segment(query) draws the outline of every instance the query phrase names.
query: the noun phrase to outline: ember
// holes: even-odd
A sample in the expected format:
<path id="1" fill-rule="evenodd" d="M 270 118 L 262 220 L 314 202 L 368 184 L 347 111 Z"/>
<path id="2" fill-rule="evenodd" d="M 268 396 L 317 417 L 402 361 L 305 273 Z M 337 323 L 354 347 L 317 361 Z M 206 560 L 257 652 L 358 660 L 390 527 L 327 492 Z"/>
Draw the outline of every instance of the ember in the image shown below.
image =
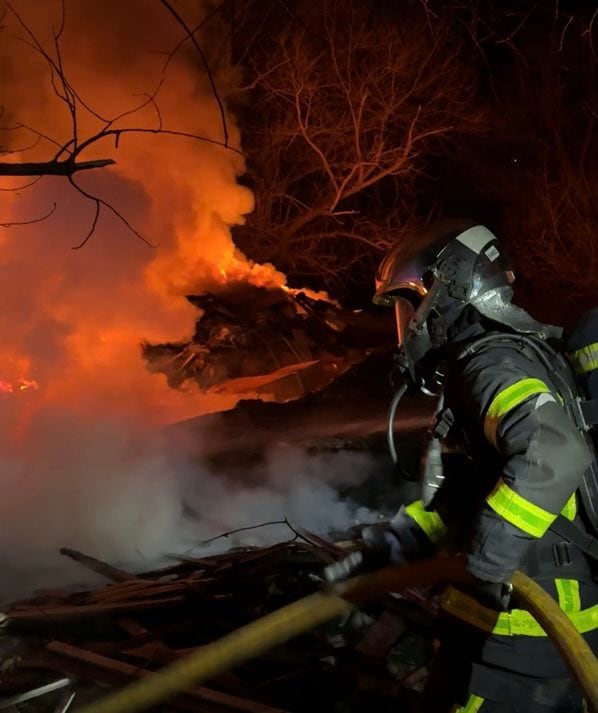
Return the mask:
<path id="1" fill-rule="evenodd" d="M 0 395 L 9 395 L 17 392 L 34 391 L 38 391 L 40 387 L 39 383 L 35 380 L 22 378 L 13 383 L 6 380 L 0 380 Z"/>
<path id="2" fill-rule="evenodd" d="M 37 381 L 33 380 L 24 379 L 20 379 L 18 385 L 18 389 L 21 391 L 33 390 L 35 391 L 39 390 L 39 385 Z"/>

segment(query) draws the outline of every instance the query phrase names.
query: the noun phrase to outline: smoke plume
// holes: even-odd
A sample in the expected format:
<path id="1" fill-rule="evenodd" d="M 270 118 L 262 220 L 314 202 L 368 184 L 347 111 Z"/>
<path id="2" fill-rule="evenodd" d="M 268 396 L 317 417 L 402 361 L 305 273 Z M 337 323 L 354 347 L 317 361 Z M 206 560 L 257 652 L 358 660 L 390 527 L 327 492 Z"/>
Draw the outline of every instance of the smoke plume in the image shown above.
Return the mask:
<path id="1" fill-rule="evenodd" d="M 140 343 L 189 338 L 197 314 L 183 296 L 216 288 L 232 278 L 268 285 L 283 285 L 285 277 L 268 265 L 254 265 L 235 249 L 230 232 L 253 208 L 253 195 L 236 181 L 244 171 L 239 129 L 229 111 L 226 116 L 230 148 L 179 136 L 129 133 L 94 144 L 80 159 L 115 158 L 116 166 L 77 174 L 75 180 L 87 191 L 104 199 L 155 247 L 137 238 L 115 214 L 103 207 L 93 234 L 83 249 L 72 250 L 90 230 L 96 206 L 60 177 L 45 177 L 29 188 L 0 192 L 0 223 L 29 223 L 55 209 L 46 220 L 0 229 L 0 498 L 2 598 L 36 587 L 77 581 L 84 574 L 57 553 L 59 547 L 72 547 L 112 562 L 140 568 L 226 530 L 284 517 L 322 532 L 352 523 L 355 509 L 339 502 L 330 473 L 361 471 L 364 463 L 340 463 L 340 470 L 328 467 L 326 479 L 313 459 L 295 458 L 267 466 L 259 489 L 233 485 L 171 451 L 159 436 L 159 425 L 234 405 L 230 397 L 209 397 L 168 388 L 163 375 L 147 373 L 140 357 Z M 60 44 L 64 71 L 77 96 L 77 135 L 80 142 L 106 125 L 102 120 L 128 113 L 151 95 L 144 108 L 118 120 L 122 128 L 163 128 L 223 141 L 222 117 L 200 58 L 189 41 L 171 55 L 185 34 L 161 4 L 138 0 L 67 0 Z M 0 50 L 1 145 L 9 161 L 46 161 L 74 135 L 69 107 L 55 94 L 50 69 L 28 33 L 29 29 L 56 60 L 52 34 L 61 24 L 61 3 L 44 0 L 13 0 L 3 17 Z M 197 38 L 202 43 L 223 102 L 239 81 L 223 48 L 216 17 Z M 200 2 L 176 2 L 177 9 L 195 28 L 200 18 Z M 0 189 L 20 188 L 27 180 L 2 178 Z M 184 502 L 192 502 L 197 518 L 185 517 Z M 267 529 L 250 539 L 280 537 Z"/>

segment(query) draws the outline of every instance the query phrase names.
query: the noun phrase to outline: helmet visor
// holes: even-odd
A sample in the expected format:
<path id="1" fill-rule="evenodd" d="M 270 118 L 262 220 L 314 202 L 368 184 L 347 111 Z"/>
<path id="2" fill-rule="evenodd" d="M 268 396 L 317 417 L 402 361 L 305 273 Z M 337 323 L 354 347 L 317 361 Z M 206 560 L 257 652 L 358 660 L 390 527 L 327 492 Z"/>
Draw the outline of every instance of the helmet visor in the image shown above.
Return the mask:
<path id="1" fill-rule="evenodd" d="M 400 346 L 404 344 L 408 328 L 415 314 L 415 309 L 412 303 L 408 300 L 402 297 L 395 297 L 394 310 L 395 308 L 395 317 L 397 329 L 398 345 Z"/>

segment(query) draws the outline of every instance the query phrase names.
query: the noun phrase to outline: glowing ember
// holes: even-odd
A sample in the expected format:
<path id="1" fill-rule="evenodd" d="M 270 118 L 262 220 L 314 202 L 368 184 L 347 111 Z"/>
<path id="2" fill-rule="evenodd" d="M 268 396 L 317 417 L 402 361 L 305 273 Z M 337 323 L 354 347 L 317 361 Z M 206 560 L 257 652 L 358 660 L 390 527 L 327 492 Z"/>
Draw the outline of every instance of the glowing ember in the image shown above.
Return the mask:
<path id="1" fill-rule="evenodd" d="M 8 396 L 19 392 L 38 391 L 40 387 L 38 382 L 31 379 L 21 378 L 13 382 L 6 380 L 0 380 L 0 396 Z"/>
<path id="2" fill-rule="evenodd" d="M 18 383 L 18 387 L 19 391 L 35 391 L 39 390 L 39 383 L 34 380 L 24 379 L 20 379 Z"/>

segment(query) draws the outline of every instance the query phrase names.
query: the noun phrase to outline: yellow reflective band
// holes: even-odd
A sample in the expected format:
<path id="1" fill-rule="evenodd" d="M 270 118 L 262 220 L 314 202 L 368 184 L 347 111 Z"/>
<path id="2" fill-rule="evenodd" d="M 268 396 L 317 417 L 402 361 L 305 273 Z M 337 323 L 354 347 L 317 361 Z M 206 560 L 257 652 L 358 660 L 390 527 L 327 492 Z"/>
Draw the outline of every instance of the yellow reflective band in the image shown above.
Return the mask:
<path id="1" fill-rule="evenodd" d="M 499 479 L 495 487 L 486 500 L 489 506 L 499 515 L 519 529 L 534 537 L 540 538 L 558 516 L 545 510 L 524 498 L 508 486 L 503 480 Z"/>
<path id="2" fill-rule="evenodd" d="M 593 343 L 577 350 L 574 352 L 567 355 L 573 367 L 576 374 L 583 374 L 598 369 L 598 343 Z"/>
<path id="3" fill-rule="evenodd" d="M 480 711 L 481 707 L 484 702 L 484 699 L 474 694 L 470 694 L 466 703 L 465 706 L 460 706 L 453 709 L 452 713 L 477 713 Z"/>
<path id="4" fill-rule="evenodd" d="M 564 612 L 568 614 L 572 614 L 580 612 L 581 608 L 581 599 L 580 595 L 579 582 L 573 579 L 555 579 L 555 584 L 558 595 L 559 605 Z"/>
<path id="5" fill-rule="evenodd" d="M 541 637 L 546 636 L 546 632 L 529 612 L 515 608 L 509 612 L 498 612 L 485 607 L 478 603 L 476 599 L 459 591 L 452 587 L 448 587 L 441 599 L 441 607 L 448 613 L 483 631 L 501 636 L 520 636 Z M 567 611 L 570 606 L 573 610 L 578 604 L 576 597 L 580 593 L 575 584 L 562 586 L 563 594 L 559 590 L 559 604 L 579 633 L 583 634 L 598 628 L 598 604 L 584 610 Z M 566 592 L 567 586 L 571 586 L 570 591 Z M 574 582 L 574 580 L 560 580 L 568 582 Z"/>
<path id="6" fill-rule="evenodd" d="M 484 425 L 484 432 L 486 437 L 492 444 L 496 446 L 496 436 L 498 427 L 502 418 L 513 409 L 531 397 L 537 395 L 544 393 L 550 393 L 549 387 L 541 380 L 534 378 L 527 378 L 521 380 L 501 391 L 497 394 L 491 403 L 486 413 Z"/>
<path id="7" fill-rule="evenodd" d="M 563 508 L 560 514 L 564 516 L 567 519 L 571 521 L 575 519 L 577 512 L 577 506 L 576 495 L 574 492 Z"/>
<path id="8" fill-rule="evenodd" d="M 414 520 L 425 533 L 432 542 L 436 542 L 446 535 L 447 529 L 439 515 L 434 511 L 427 511 L 422 500 L 417 500 L 405 508 L 406 514 Z"/>

